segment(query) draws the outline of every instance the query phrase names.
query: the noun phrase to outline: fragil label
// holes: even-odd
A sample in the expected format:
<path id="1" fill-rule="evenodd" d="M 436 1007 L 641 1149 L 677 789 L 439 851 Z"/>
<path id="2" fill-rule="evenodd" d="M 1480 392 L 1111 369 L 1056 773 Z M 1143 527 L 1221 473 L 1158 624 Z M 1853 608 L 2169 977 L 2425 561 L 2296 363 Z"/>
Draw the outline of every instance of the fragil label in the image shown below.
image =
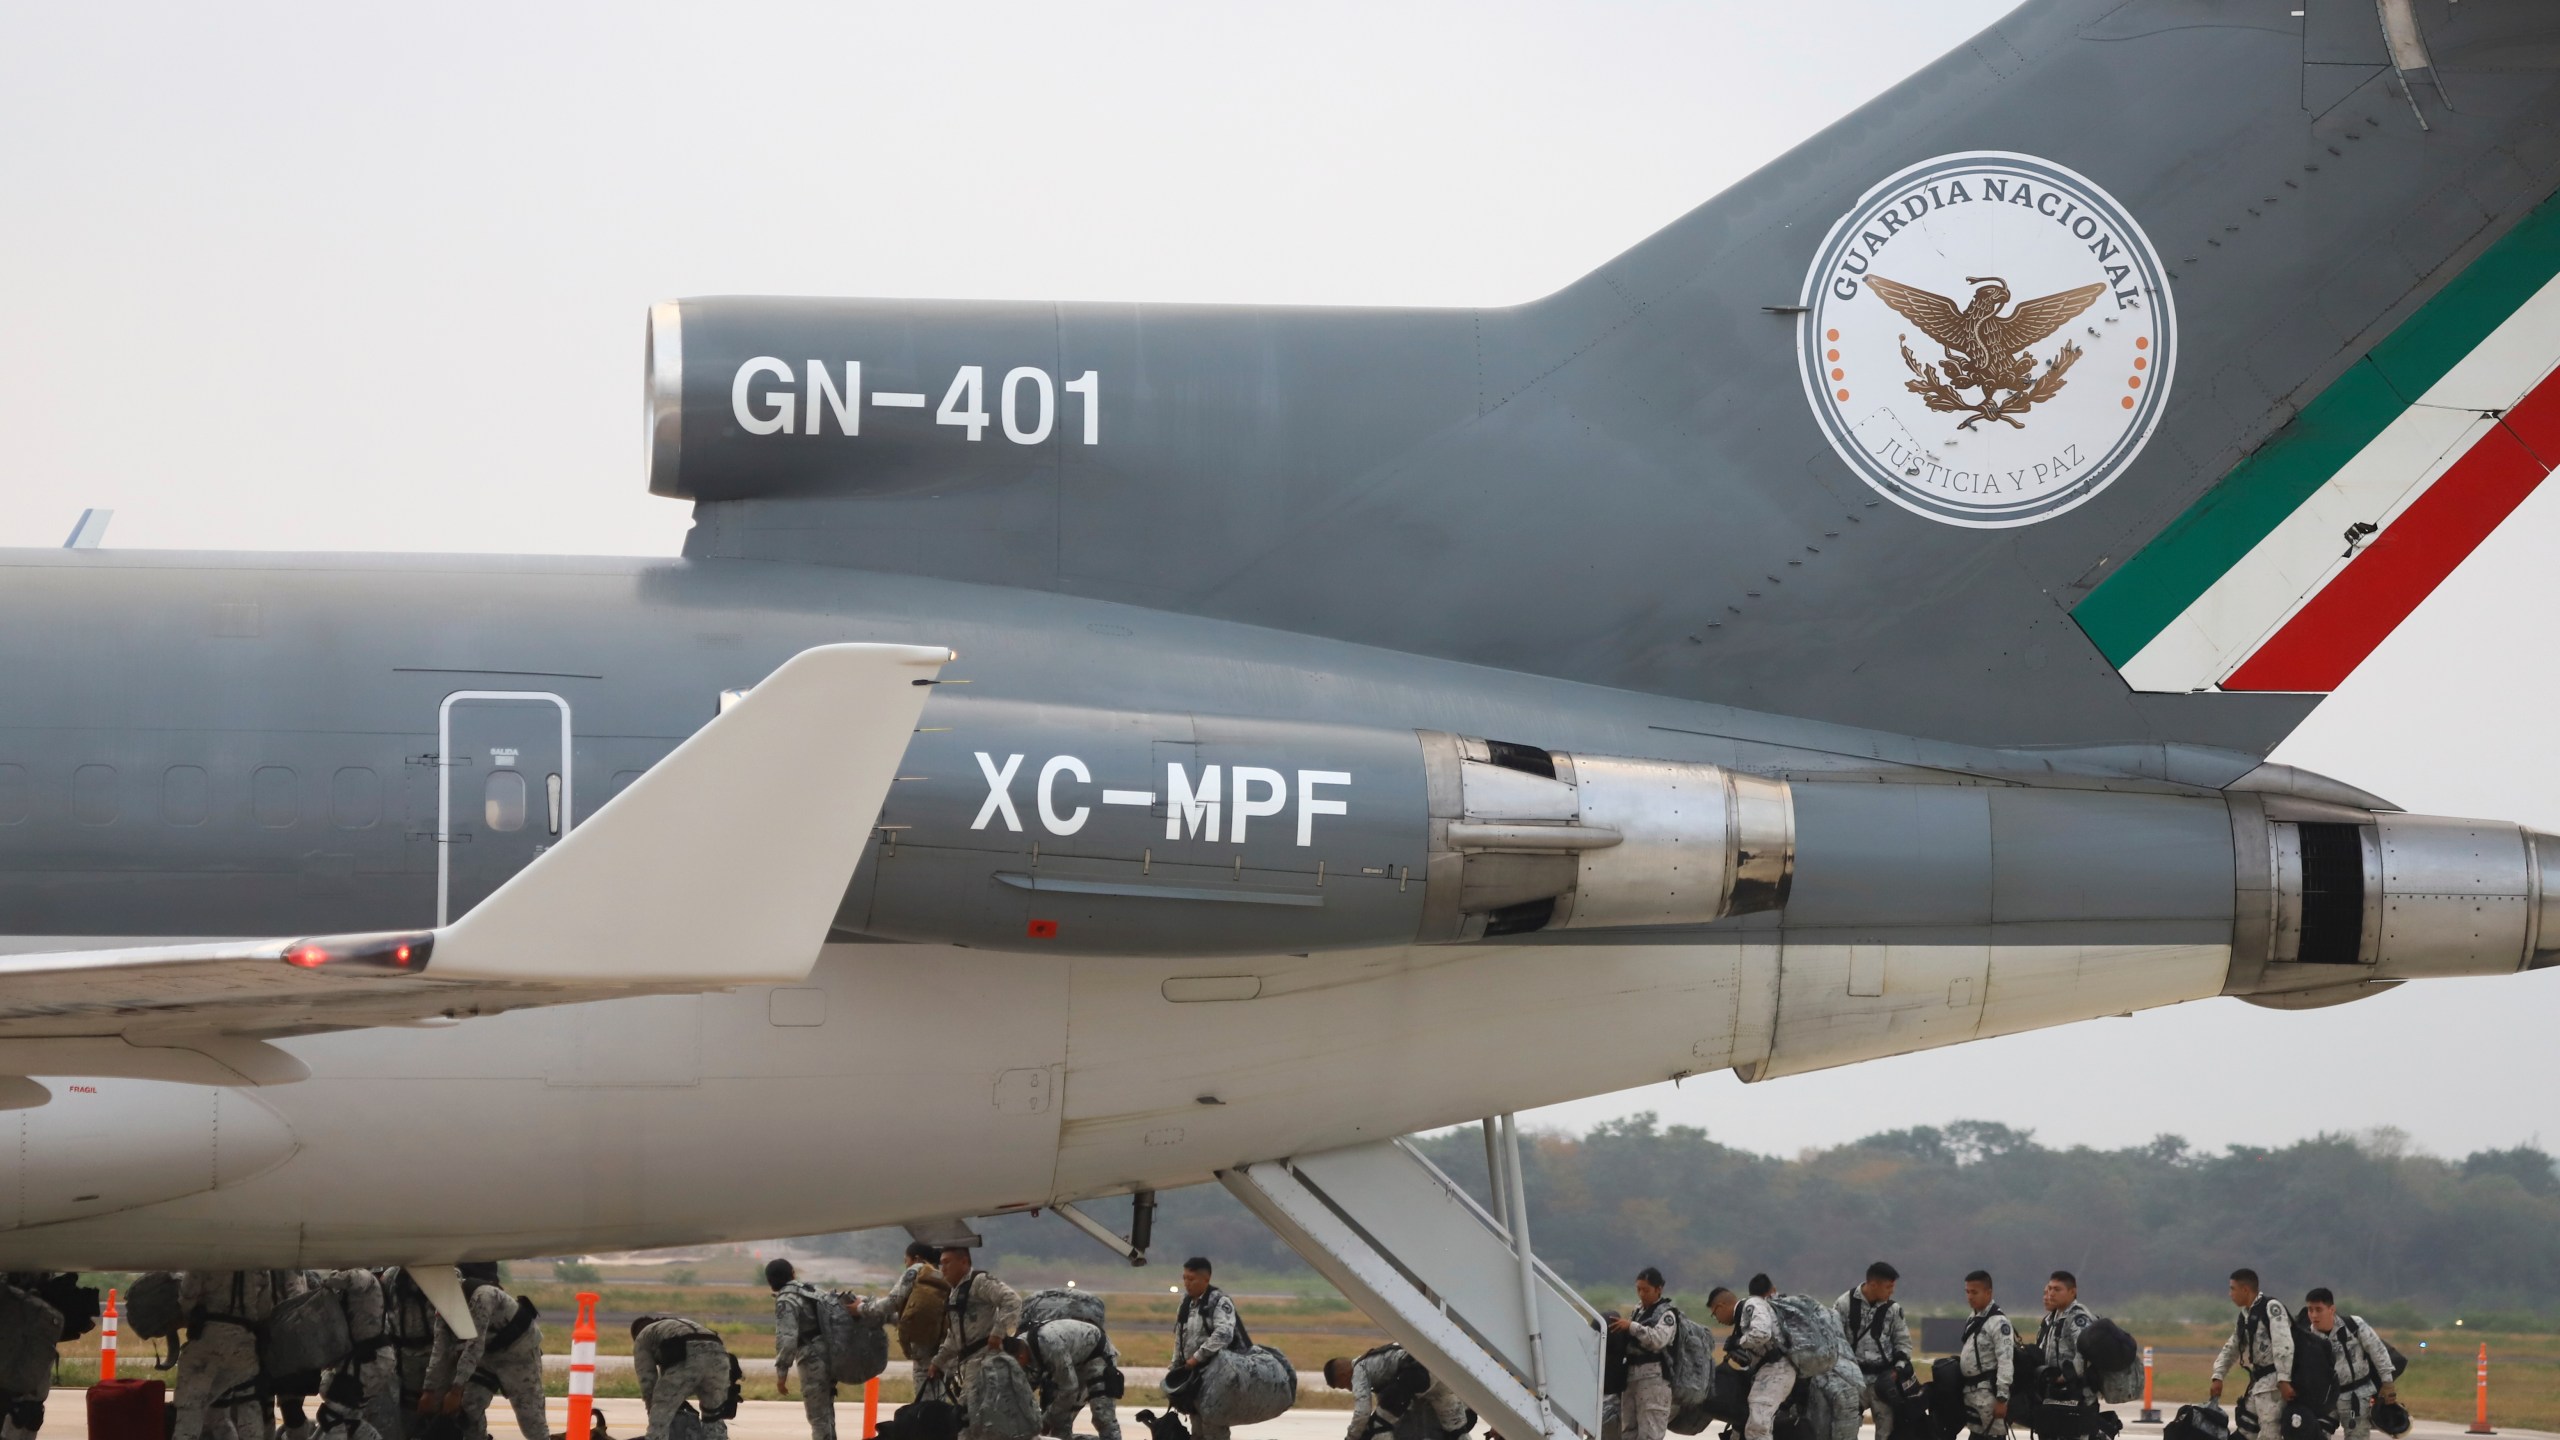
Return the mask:
<path id="1" fill-rule="evenodd" d="M 2102 490 L 2133 462 L 2164 412 L 2178 342 L 2166 269 L 2125 207 L 2088 179 L 2051 161 L 2008 152 L 1968 152 L 1925 160 L 1876 185 L 1833 227 L 1808 270 L 1799 342 L 1803 379 L 1814 414 L 1842 459 L 1880 493 L 1907 509 L 1950 524 L 1993 528 L 2032 524 L 2069 510 Z"/>

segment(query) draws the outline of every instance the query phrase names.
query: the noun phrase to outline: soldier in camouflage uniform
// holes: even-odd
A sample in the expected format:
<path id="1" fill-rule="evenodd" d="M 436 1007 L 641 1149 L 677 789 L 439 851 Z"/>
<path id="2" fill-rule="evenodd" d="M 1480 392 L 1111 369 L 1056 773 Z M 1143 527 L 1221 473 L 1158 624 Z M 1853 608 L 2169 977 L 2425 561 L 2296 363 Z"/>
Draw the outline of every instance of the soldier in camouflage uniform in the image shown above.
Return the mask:
<path id="1" fill-rule="evenodd" d="M 1785 1353 L 1784 1338 L 1773 1299 L 1775 1283 L 1765 1274 L 1756 1274 L 1748 1282 L 1749 1296 L 1736 1303 L 1728 1290 L 1716 1297 L 1716 1315 L 1732 1327 L 1726 1346 L 1728 1360 L 1748 1367 L 1752 1371 L 1744 1433 L 1747 1440 L 1773 1440 L 1775 1414 L 1793 1391 L 1799 1375 Z"/>
<path id="2" fill-rule="evenodd" d="M 2211 1371 L 2210 1396 L 2218 1402 L 2223 1392 L 2226 1375 L 2236 1362 L 2248 1372 L 2248 1385 L 2233 1420 L 2237 1429 L 2253 1434 L 2274 1429 L 2280 1422 L 2282 1405 L 2294 1397 L 2289 1377 L 2294 1359 L 2293 1331 L 2289 1315 L 2279 1301 L 2261 1292 L 2256 1271 L 2243 1267 L 2230 1275 L 2229 1294 L 2239 1311 L 2233 1334 L 2222 1345 Z"/>
<path id="3" fill-rule="evenodd" d="M 2333 1370 L 2339 1387 L 2334 1412 L 2340 1440 L 2370 1440 L 2371 1410 L 2376 1401 L 2397 1403 L 2396 1378 L 2390 1353 L 2378 1333 L 2361 1317 L 2338 1312 L 2333 1293 L 2324 1286 L 2307 1292 L 2302 1314 L 2314 1333 L 2324 1338 L 2334 1353 Z"/>
<path id="4" fill-rule="evenodd" d="M 1462 1433 L 1472 1421 L 1465 1403 L 1440 1376 L 1430 1375 L 1398 1344 L 1376 1346 L 1355 1359 L 1336 1357 L 1327 1361 L 1323 1372 L 1329 1388 L 1350 1390 L 1354 1401 L 1345 1440 L 1370 1440 L 1373 1435 L 1392 1434 L 1408 1412 L 1418 1405 L 1429 1414 L 1438 1434 L 1446 1440 Z M 1424 1375 L 1429 1377 L 1418 1391 L 1414 1387 Z"/>
<path id="5" fill-rule="evenodd" d="M 775 1367 L 777 1388 L 787 1396 L 795 1370 L 800 1383 L 804 1411 L 814 1440 L 836 1440 L 835 1400 L 837 1387 L 826 1342 L 823 1313 L 826 1306 L 845 1304 L 845 1300 L 796 1277 L 796 1269 L 788 1259 L 777 1258 L 766 1265 L 765 1276 L 775 1300 Z"/>
<path id="6" fill-rule="evenodd" d="M 179 1352 L 172 1440 L 202 1440 L 209 1430 L 240 1440 L 267 1440 L 270 1424 L 258 1353 L 257 1332 L 283 1300 L 304 1291 L 304 1279 L 299 1271 L 244 1271 L 186 1272 L 180 1287 L 180 1308 L 187 1322 L 188 1339 Z"/>
<path id="7" fill-rule="evenodd" d="M 1987 1271 L 1977 1270 L 1965 1277 L 1965 1295 L 1971 1313 L 1956 1356 L 1964 1382 L 1963 1398 L 1973 1433 L 1984 1440 L 1999 1440 L 2010 1432 L 2009 1404 L 2014 1375 L 2016 1337 L 2012 1323 L 1994 1300 L 1993 1280 Z"/>
<path id="8" fill-rule="evenodd" d="M 885 1299 L 886 1313 L 895 1326 L 901 1352 L 909 1361 L 916 1396 L 925 1396 L 930 1364 L 942 1341 L 946 1323 L 949 1283 L 940 1272 L 938 1247 L 915 1241 L 906 1248 L 907 1266 Z"/>
<path id="9" fill-rule="evenodd" d="M 494 1397 L 502 1393 L 507 1397 L 525 1440 L 549 1440 L 544 1402 L 541 1333 L 528 1302 L 508 1293 L 499 1283 L 495 1264 L 471 1263 L 459 1267 L 476 1335 L 465 1342 L 438 1317 L 420 1403 L 421 1414 L 431 1407 L 466 1417 L 466 1433 L 475 1437 L 487 1434 L 487 1412 Z"/>
<path id="10" fill-rule="evenodd" d="M 632 1321 L 634 1374 L 648 1415 L 648 1440 L 669 1440 L 670 1427 L 678 1410 L 690 1400 L 701 1416 L 703 1440 L 727 1440 L 726 1414 L 732 1382 L 732 1360 L 718 1334 L 697 1321 L 647 1313 Z"/>
<path id="11" fill-rule="evenodd" d="M 346 1315 L 352 1347 L 349 1357 L 330 1378 L 322 1408 L 321 1429 L 341 1433 L 353 1431 L 350 1417 L 333 1414 L 333 1408 L 360 1411 L 363 1422 L 382 1440 L 402 1440 L 403 1433 L 400 1377 L 397 1354 L 388 1334 L 384 1291 L 378 1274 L 365 1268 L 313 1272 L 309 1283 L 336 1294 Z"/>
<path id="12" fill-rule="evenodd" d="M 949 1386 L 954 1397 L 965 1390 L 964 1371 L 1001 1347 L 1002 1342 L 1014 1334 L 1020 1322 L 1022 1302 L 1018 1292 L 990 1272 L 973 1270 L 973 1258 L 967 1248 L 954 1246 L 940 1251 L 940 1272 L 951 1288 L 943 1342 L 928 1365 L 928 1382 Z"/>
<path id="13" fill-rule="evenodd" d="M 1906 1315 L 1894 1297 L 1899 1271 L 1884 1261 L 1871 1263 L 1861 1284 L 1840 1295 L 1834 1306 L 1862 1371 L 1862 1402 L 1873 1415 L 1875 1440 L 1888 1440 L 1894 1431 L 1895 1415 L 1892 1405 L 1877 1403 L 1878 1387 L 1891 1383 L 1894 1371 L 1913 1355 L 1913 1342 Z"/>
<path id="14" fill-rule="evenodd" d="M 6 1276 L 5 1288 L 15 1293 L 12 1298 L 26 1307 L 26 1318 L 42 1332 L 32 1338 L 41 1342 L 46 1349 L 57 1351 L 65 1321 L 61 1312 L 39 1292 L 46 1277 L 46 1272 L 12 1272 Z M 0 1440 L 33 1440 L 43 1426 L 49 1389 L 40 1387 L 32 1393 L 0 1395 L 7 1405 L 0 1413 Z"/>
<path id="15" fill-rule="evenodd" d="M 1043 1399 L 1042 1432 L 1059 1440 L 1071 1440 L 1075 1415 L 1089 1403 L 1098 1440 L 1120 1440 L 1114 1401 L 1105 1388 L 1107 1376 L 1117 1365 L 1117 1351 L 1100 1325 L 1064 1317 L 1038 1326 L 1029 1332 L 1035 1366 L 1033 1379 Z"/>
<path id="16" fill-rule="evenodd" d="M 384 1304 L 384 1335 L 391 1353 L 399 1396 L 397 1427 L 383 1432 L 383 1440 L 401 1440 L 423 1434 L 426 1418 L 417 1407 L 425 1387 L 426 1373 L 439 1320 L 416 1281 L 402 1267 L 387 1267 L 377 1272 Z"/>
<path id="17" fill-rule="evenodd" d="M 1177 1314 L 1177 1331 L 1172 1364 L 1205 1368 L 1235 1347 L 1241 1324 L 1231 1299 L 1212 1283 L 1213 1269 L 1208 1258 L 1196 1256 L 1184 1261 L 1182 1280 L 1186 1296 Z M 1229 1427 L 1192 1417 L 1195 1440 L 1227 1440 Z"/>
<path id="18" fill-rule="evenodd" d="M 1657 1268 L 1649 1266 L 1638 1273 L 1634 1286 L 1639 1305 L 1631 1316 L 1611 1320 L 1609 1329 L 1626 1337 L 1623 1393 L 1619 1396 L 1621 1428 L 1631 1440 L 1663 1440 L 1672 1410 L 1672 1394 L 1667 1374 L 1668 1355 L 1677 1337 L 1680 1316 L 1664 1295 L 1664 1277 Z"/>
<path id="19" fill-rule="evenodd" d="M 2089 1377 L 2077 1346 L 2081 1335 L 2097 1318 L 2078 1300 L 2076 1277 L 2070 1271 L 2053 1271 L 2044 1289 L 2045 1312 L 2035 1343 L 2049 1372 L 2068 1376 L 2074 1384 L 2084 1384 Z"/>

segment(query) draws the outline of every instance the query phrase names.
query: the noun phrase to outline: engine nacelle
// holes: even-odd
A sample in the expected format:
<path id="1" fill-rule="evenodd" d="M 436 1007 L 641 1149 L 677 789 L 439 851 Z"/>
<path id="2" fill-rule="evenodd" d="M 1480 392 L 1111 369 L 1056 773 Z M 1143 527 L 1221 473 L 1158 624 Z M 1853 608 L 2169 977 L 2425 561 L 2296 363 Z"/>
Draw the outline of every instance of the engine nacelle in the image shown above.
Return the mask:
<path id="1" fill-rule="evenodd" d="M 1734 915 L 1783 908 L 1794 866 L 1793 800 L 1787 783 L 1709 764 L 1563 753 L 1436 732 L 1421 732 L 1431 815 L 1430 879 L 1420 938 L 1444 941 L 1577 928 L 1695 926 Z"/>
<path id="2" fill-rule="evenodd" d="M 1470 940 L 1545 931 L 1694 926 L 1784 905 L 1793 868 L 1794 817 L 1788 784 L 1709 764 L 1564 753 L 1437 732 L 1080 709 L 969 699 L 920 732 L 880 817 L 880 834 L 839 911 L 838 930 L 890 939 L 1117 954 L 1248 954 Z"/>
<path id="3" fill-rule="evenodd" d="M 2341 1003 L 2409 979 L 2510 973 L 2560 962 L 2560 838 L 2507 822 L 2411 815 L 2288 796 L 2231 795 L 2240 891 L 2230 992 L 2287 1009 Z"/>

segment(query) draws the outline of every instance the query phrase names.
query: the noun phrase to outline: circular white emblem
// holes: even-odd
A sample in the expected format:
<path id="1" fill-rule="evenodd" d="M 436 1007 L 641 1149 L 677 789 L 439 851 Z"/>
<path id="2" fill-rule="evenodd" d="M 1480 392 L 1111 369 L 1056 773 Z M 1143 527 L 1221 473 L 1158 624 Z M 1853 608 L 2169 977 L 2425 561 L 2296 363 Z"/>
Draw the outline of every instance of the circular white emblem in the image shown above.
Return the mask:
<path id="1" fill-rule="evenodd" d="M 2162 261 L 2129 213 L 2095 183 L 2054 162 L 2008 152 L 1969 152 L 1924 160 L 1874 187 L 1831 229 L 1808 273 L 1799 345 L 1803 381 L 1816 418 L 1842 459 L 1889 500 L 1930 518 L 1969 527 L 2006 527 L 2033 523 L 2072 509 L 2117 478 L 2139 453 L 2164 410 L 2177 344 L 2174 312 Z"/>

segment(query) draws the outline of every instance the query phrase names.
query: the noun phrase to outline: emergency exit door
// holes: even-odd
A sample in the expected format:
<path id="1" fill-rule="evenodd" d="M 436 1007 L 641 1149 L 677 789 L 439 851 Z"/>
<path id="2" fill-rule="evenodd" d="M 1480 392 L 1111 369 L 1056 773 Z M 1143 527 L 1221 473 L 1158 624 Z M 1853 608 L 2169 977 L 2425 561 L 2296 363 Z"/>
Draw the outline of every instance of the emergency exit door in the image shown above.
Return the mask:
<path id="1" fill-rule="evenodd" d="M 571 709 L 563 697 L 545 692 L 459 691 L 445 697 L 439 715 L 438 925 L 449 923 L 469 910 L 565 835 L 572 823 Z"/>

